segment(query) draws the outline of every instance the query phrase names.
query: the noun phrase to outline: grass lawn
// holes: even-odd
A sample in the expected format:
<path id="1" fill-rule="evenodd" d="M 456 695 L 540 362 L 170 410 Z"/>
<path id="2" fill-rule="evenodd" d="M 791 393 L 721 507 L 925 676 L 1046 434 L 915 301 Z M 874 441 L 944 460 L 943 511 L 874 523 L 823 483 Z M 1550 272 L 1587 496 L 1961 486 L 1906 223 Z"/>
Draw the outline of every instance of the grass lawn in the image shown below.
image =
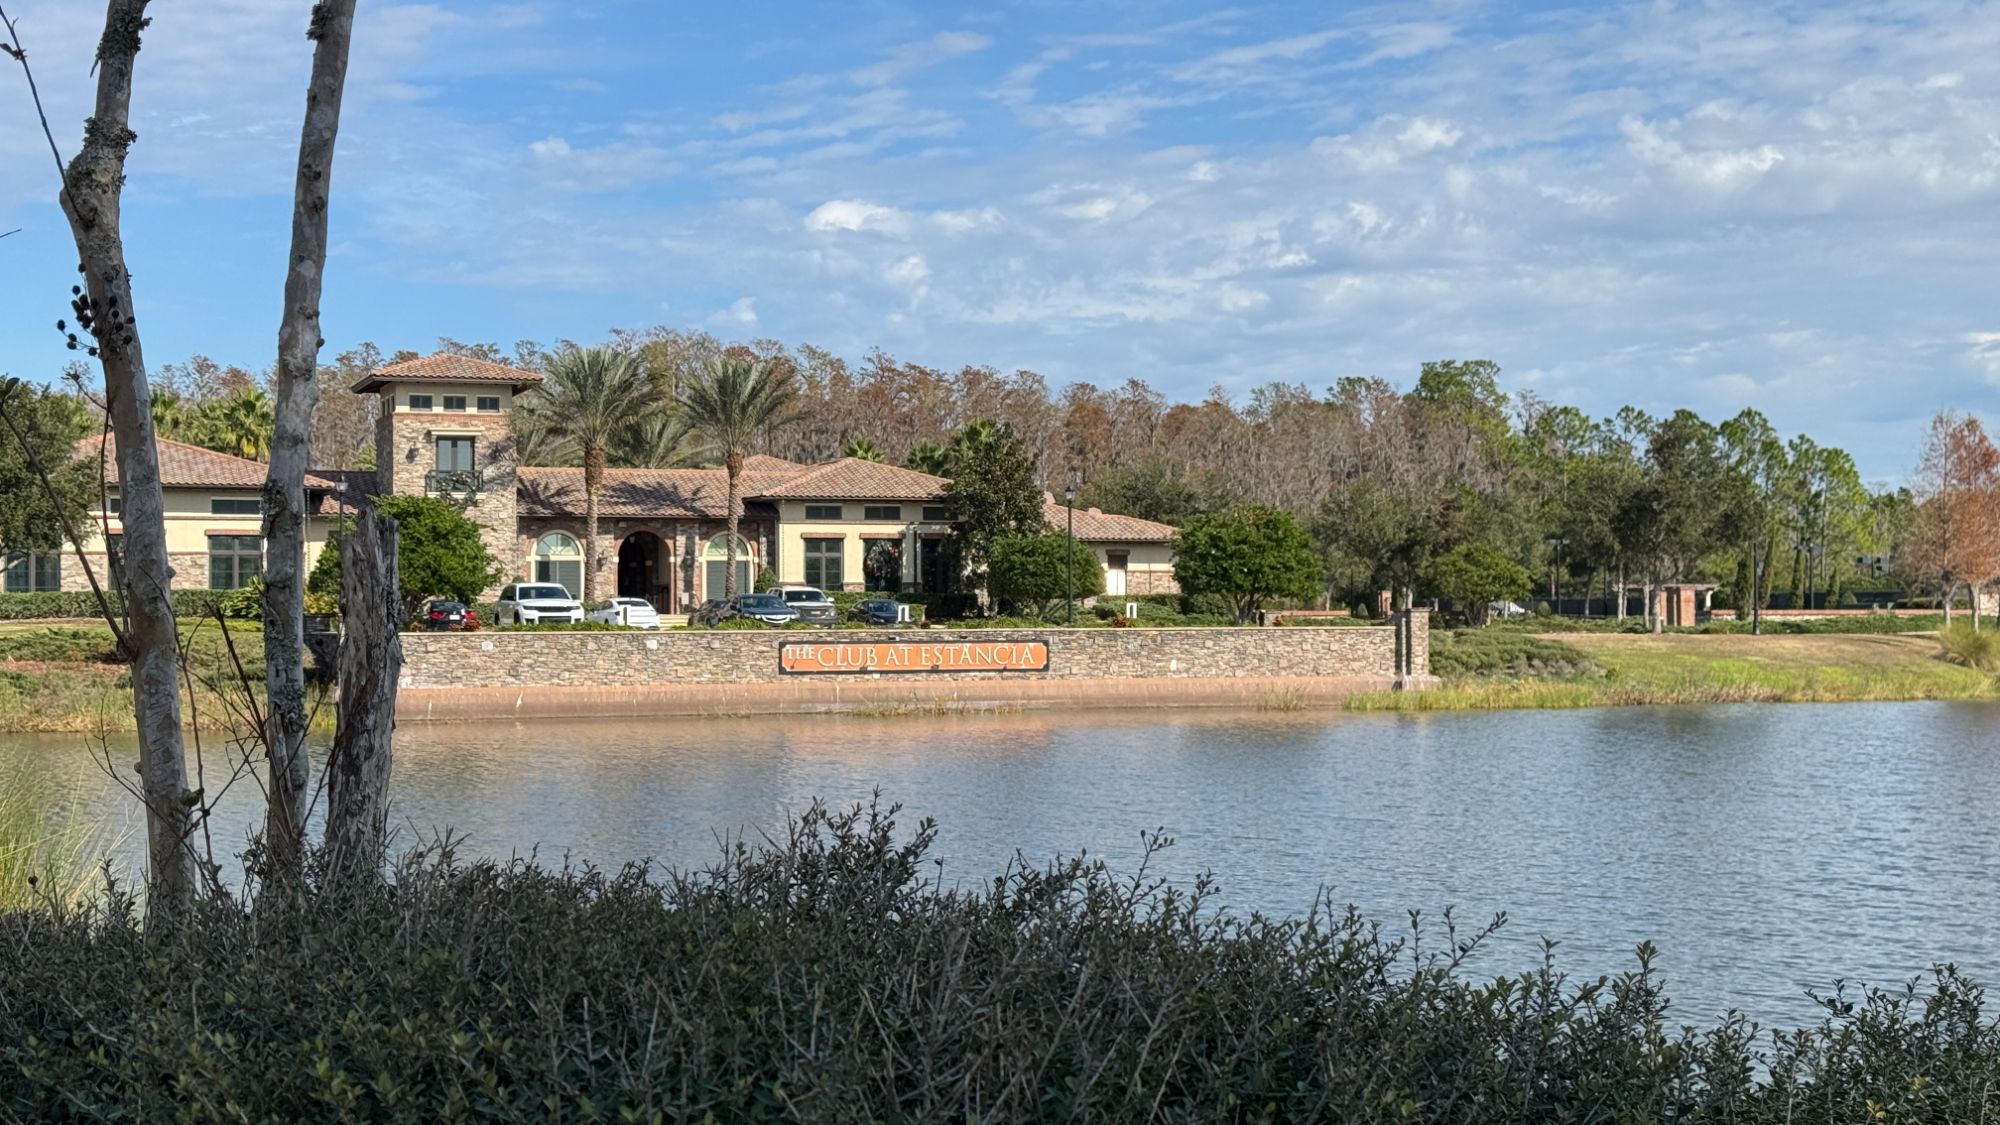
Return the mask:
<path id="1" fill-rule="evenodd" d="M 134 730 L 128 667 L 110 662 L 113 635 L 103 623 L 79 620 L 74 622 L 0 622 L 0 732 L 110 733 Z M 238 683 L 220 626 L 214 620 L 182 620 L 181 629 L 196 687 L 192 698 L 183 690 L 183 716 L 207 730 L 232 730 L 240 725 L 241 691 L 228 701 L 210 686 Z M 229 637 L 246 673 L 251 677 L 261 706 L 263 665 L 260 626 L 243 620 L 230 624 Z M 331 722 L 330 709 L 322 706 L 323 722 Z"/>
<path id="2" fill-rule="evenodd" d="M 1560 677 L 1460 677 L 1431 692 L 1371 693 L 1350 700 L 1351 710 L 1442 710 L 1571 707 L 1733 702 L 1831 702 L 1992 699 L 2000 696 L 1994 677 L 1946 660 L 1936 639 L 1928 635 L 1662 635 L 1565 633 L 1555 638 L 1586 653 L 1596 668 L 1586 674 Z"/>

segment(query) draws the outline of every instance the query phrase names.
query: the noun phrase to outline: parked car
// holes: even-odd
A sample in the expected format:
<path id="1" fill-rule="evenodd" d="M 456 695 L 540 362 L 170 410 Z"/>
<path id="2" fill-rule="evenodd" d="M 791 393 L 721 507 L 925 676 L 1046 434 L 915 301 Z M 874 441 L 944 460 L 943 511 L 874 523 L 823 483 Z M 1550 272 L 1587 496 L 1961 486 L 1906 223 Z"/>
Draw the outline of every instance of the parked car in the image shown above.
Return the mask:
<path id="1" fill-rule="evenodd" d="M 860 601 L 853 607 L 852 616 L 863 624 L 881 626 L 894 625 L 902 622 L 903 604 L 891 598 L 878 598 Z"/>
<path id="2" fill-rule="evenodd" d="M 479 624 L 476 611 L 461 602 L 453 600 L 435 600 L 430 602 L 421 618 L 423 629 L 437 631 L 476 630 Z"/>
<path id="3" fill-rule="evenodd" d="M 579 623 L 584 619 L 584 608 L 563 586 L 555 584 L 518 584 L 503 588 L 496 606 L 496 624 Z"/>
<path id="4" fill-rule="evenodd" d="M 797 612 L 799 620 L 807 624 L 831 628 L 839 623 L 840 617 L 837 607 L 825 593 L 816 587 L 801 585 L 781 585 L 768 592 L 777 595 Z"/>
<path id="5" fill-rule="evenodd" d="M 704 602 L 689 615 L 691 625 L 713 628 L 722 622 L 738 616 L 735 605 L 732 601 L 721 599 L 712 599 Z"/>
<path id="6" fill-rule="evenodd" d="M 657 630 L 661 627 L 658 613 L 652 605 L 643 599 L 627 597 L 611 598 L 604 606 L 587 613 L 587 621 Z"/>
<path id="7" fill-rule="evenodd" d="M 757 620 L 768 626 L 785 626 L 799 619 L 800 612 L 775 593 L 739 594 L 735 604 L 735 615 Z"/>

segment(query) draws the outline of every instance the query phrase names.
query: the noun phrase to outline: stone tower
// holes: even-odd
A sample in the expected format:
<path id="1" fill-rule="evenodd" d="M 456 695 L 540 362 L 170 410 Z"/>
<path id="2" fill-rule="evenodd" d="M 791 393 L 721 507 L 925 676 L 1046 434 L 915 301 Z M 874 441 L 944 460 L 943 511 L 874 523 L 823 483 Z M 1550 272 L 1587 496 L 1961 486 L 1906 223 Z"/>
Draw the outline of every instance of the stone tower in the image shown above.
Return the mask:
<path id="1" fill-rule="evenodd" d="M 501 565 L 503 583 L 525 572 L 526 561 L 517 528 L 517 456 L 509 413 L 514 396 L 537 387 L 543 378 L 537 373 L 458 355 L 440 353 L 384 366 L 354 384 L 355 393 L 377 393 L 382 400 L 376 427 L 377 492 L 386 494 L 431 495 L 466 505 L 466 514 L 482 527 L 482 540 Z"/>

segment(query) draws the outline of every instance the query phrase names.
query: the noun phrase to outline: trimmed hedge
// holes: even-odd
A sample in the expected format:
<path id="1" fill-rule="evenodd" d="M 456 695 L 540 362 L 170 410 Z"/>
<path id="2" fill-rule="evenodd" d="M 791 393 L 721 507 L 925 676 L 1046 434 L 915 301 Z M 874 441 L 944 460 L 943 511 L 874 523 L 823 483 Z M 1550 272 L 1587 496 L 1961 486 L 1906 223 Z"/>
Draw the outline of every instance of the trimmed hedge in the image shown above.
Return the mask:
<path id="1" fill-rule="evenodd" d="M 97 600 L 88 590 L 41 593 L 0 594 L 0 620 L 46 620 L 80 618 L 102 619 Z M 170 592 L 175 614 L 178 618 L 213 617 L 216 611 L 235 591 L 200 589 L 177 589 Z M 107 590 L 115 609 L 120 603 L 119 595 Z"/>
<path id="2" fill-rule="evenodd" d="M 1284 920 L 1226 912 L 1207 879 L 1178 890 L 1081 860 L 1026 864 L 948 890 L 928 854 L 936 828 L 897 833 L 885 816 L 813 809 L 776 845 L 738 845 L 708 871 L 684 874 L 432 859 L 404 863 L 388 885 L 318 892 L 298 904 L 274 893 L 250 908 L 210 901 L 176 933 L 147 932 L 127 897 L 90 912 L 43 906 L 0 923 L 0 1120 L 800 1122 L 1621 1122 L 1734 1123 L 1991 1121 L 2000 1110 L 2000 1034 L 1977 986 L 1947 966 L 1908 990 L 1832 990 L 1817 1026 L 1769 1036 L 1739 1015 L 1696 1027 L 1669 1005 L 1650 945 L 1617 977 L 1569 979 L 1550 952 L 1496 980 L 1464 959 L 1491 932 L 1373 925 L 1349 908 Z"/>
<path id="3" fill-rule="evenodd" d="M 1430 663 L 1432 673 L 1444 677 L 1563 677 L 1583 674 L 1596 670 L 1586 652 L 1560 641 L 1512 630 L 1489 628 L 1432 631 Z"/>

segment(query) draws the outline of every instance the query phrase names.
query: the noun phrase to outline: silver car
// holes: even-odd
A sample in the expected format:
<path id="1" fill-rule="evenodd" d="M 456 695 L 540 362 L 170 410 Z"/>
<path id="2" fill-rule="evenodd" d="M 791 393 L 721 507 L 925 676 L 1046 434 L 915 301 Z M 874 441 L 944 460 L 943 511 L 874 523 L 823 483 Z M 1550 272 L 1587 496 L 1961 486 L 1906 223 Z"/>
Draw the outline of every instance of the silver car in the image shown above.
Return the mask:
<path id="1" fill-rule="evenodd" d="M 797 613 L 799 622 L 824 627 L 833 627 L 839 623 L 840 617 L 837 607 L 825 593 L 816 587 L 801 585 L 781 585 L 768 592 L 779 597 Z"/>

